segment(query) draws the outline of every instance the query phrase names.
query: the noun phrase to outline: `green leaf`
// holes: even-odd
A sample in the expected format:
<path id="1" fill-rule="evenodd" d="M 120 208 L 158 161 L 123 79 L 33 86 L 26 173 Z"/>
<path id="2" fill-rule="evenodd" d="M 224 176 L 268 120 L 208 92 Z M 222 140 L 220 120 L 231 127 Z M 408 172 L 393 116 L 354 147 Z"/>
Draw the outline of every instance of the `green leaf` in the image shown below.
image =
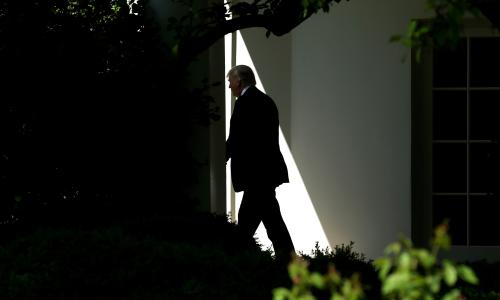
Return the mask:
<path id="1" fill-rule="evenodd" d="M 382 293 L 386 295 L 398 290 L 401 290 L 404 286 L 410 282 L 411 277 L 409 273 L 397 273 L 389 275 L 383 284 Z"/>
<path id="2" fill-rule="evenodd" d="M 415 31 L 417 27 L 417 22 L 414 20 L 410 21 L 407 31 L 408 35 L 408 36 L 412 36 L 413 32 L 415 32 Z"/>
<path id="3" fill-rule="evenodd" d="M 291 298 L 291 294 L 289 290 L 285 288 L 277 288 L 273 290 L 273 300 L 284 300 L 289 299 Z"/>
<path id="4" fill-rule="evenodd" d="M 458 273 L 458 274 L 461 279 L 469 283 L 474 284 L 478 284 L 479 282 L 479 280 L 472 269 L 469 267 L 465 265 L 461 265 L 457 267 Z"/>
<path id="5" fill-rule="evenodd" d="M 457 279 L 457 271 L 455 267 L 450 261 L 446 260 L 444 262 L 443 260 L 443 265 L 444 271 L 443 269 L 444 275 L 444 280 L 448 286 L 452 286 L 456 283 Z"/>
<path id="6" fill-rule="evenodd" d="M 411 258 L 409 253 L 405 252 L 401 254 L 398 261 L 399 267 L 402 270 L 406 271 L 410 270 L 411 266 Z"/>
<path id="7" fill-rule="evenodd" d="M 422 50 L 419 46 L 419 48 L 415 49 L 415 59 L 417 63 L 420 63 L 421 59 Z"/>
<path id="8" fill-rule="evenodd" d="M 337 293 L 334 293 L 331 298 L 331 300 L 345 300 L 345 298 Z"/>
<path id="9" fill-rule="evenodd" d="M 311 284 L 315 287 L 320 289 L 324 288 L 325 284 L 325 281 L 322 275 L 318 273 L 314 272 L 315 273 L 312 273 L 309 279 Z"/>
<path id="10" fill-rule="evenodd" d="M 403 237 L 400 238 L 400 242 L 402 246 L 406 249 L 408 249 L 412 248 L 413 245 L 411 240 L 403 236 Z"/>
<path id="11" fill-rule="evenodd" d="M 437 226 L 435 230 L 435 235 L 433 241 L 433 245 L 434 245 L 439 248 L 445 249 L 449 249 L 451 245 L 451 241 L 449 235 L 447 234 L 448 228 L 448 223 L 446 220 L 445 222 Z"/>
<path id="12" fill-rule="evenodd" d="M 300 278 L 304 278 L 308 276 L 309 272 L 307 268 L 307 262 L 303 261 L 297 259 L 290 264 L 288 268 L 290 277 L 292 278 L 296 278 L 296 277 Z"/>
<path id="13" fill-rule="evenodd" d="M 455 300 L 459 299 L 459 298 L 461 294 L 459 290 L 457 289 L 453 289 L 442 297 L 441 300 Z"/>
<path id="14" fill-rule="evenodd" d="M 172 54 L 175 56 L 177 56 L 179 51 L 179 46 L 177 43 L 176 45 L 172 47 Z"/>
<path id="15" fill-rule="evenodd" d="M 316 298 L 312 295 L 309 293 L 305 295 L 303 295 L 297 298 L 297 300 L 316 300 Z"/>
<path id="16" fill-rule="evenodd" d="M 391 260 L 388 258 L 378 258 L 374 263 L 374 264 L 378 270 L 379 278 L 382 279 L 386 278 L 392 266 Z"/>
<path id="17" fill-rule="evenodd" d="M 428 26 L 423 26 L 419 28 L 417 32 L 417 36 L 420 36 L 426 34 L 430 32 L 430 27 Z"/>
<path id="18" fill-rule="evenodd" d="M 399 254 L 399 253 L 401 250 L 401 244 L 397 242 L 389 244 L 386 248 L 385 251 L 386 254 Z"/>
<path id="19" fill-rule="evenodd" d="M 410 299 L 422 299 L 422 289 L 412 289 L 412 290 L 408 292 L 407 298 Z"/>
<path id="20" fill-rule="evenodd" d="M 429 276 L 425 277 L 425 280 L 428 287 L 429 285 L 429 289 L 434 293 L 437 293 L 440 289 L 441 276 L 437 275 L 433 275 L 435 276 Z"/>
<path id="21" fill-rule="evenodd" d="M 350 281 L 346 280 L 345 280 L 341 288 L 341 291 L 344 296 L 347 295 L 351 294 L 352 290 L 352 285 Z"/>
<path id="22" fill-rule="evenodd" d="M 425 249 L 416 249 L 414 252 L 414 254 L 423 267 L 427 269 L 431 268 L 435 263 L 436 262 L 436 258 L 435 257 L 431 255 L 429 251 Z"/>
<path id="23" fill-rule="evenodd" d="M 308 13 L 309 0 L 302 0 L 302 6 L 304 9 L 303 13 L 303 17 L 306 17 Z"/>

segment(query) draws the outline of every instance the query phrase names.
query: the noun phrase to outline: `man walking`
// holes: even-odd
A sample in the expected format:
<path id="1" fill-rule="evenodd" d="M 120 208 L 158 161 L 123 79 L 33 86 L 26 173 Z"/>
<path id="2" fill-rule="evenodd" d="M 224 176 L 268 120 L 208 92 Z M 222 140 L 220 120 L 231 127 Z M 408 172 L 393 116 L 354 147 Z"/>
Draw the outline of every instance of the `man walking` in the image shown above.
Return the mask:
<path id="1" fill-rule="evenodd" d="M 239 65 L 232 68 L 227 75 L 230 88 L 234 96 L 238 98 L 235 104 L 230 123 L 230 133 L 226 145 L 226 163 L 231 157 L 231 170 L 233 187 L 236 192 L 244 191 L 242 202 L 238 213 L 238 227 L 245 238 L 251 239 L 262 220 L 269 238 L 272 241 L 277 260 L 287 263 L 294 252 L 294 247 L 289 233 L 281 215 L 275 192 L 275 188 L 283 183 L 289 182 L 287 168 L 279 147 L 279 119 L 277 106 L 271 98 L 256 88 L 255 77 L 251 68 L 244 65 Z"/>

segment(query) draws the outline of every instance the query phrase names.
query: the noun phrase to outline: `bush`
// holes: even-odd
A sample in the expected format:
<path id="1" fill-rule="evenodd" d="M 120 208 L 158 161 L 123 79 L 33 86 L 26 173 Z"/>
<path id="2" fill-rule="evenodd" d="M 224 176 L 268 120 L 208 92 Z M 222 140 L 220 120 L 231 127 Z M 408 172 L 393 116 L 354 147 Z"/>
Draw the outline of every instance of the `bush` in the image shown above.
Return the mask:
<path id="1" fill-rule="evenodd" d="M 0 298 L 5 300 L 16 299 L 196 299 L 270 299 L 272 288 L 286 283 L 287 278 L 280 275 L 280 270 L 273 261 L 269 253 L 260 251 L 256 244 L 252 250 L 240 245 L 234 235 L 234 224 L 226 222 L 224 218 L 214 218 L 208 215 L 196 220 L 185 217 L 137 222 L 100 228 L 44 228 L 11 241 L 0 247 Z M 212 232 L 203 239 L 199 236 L 187 236 L 196 228 L 203 233 Z M 155 225 L 156 230 L 150 230 Z"/>
<path id="2" fill-rule="evenodd" d="M 239 239 L 235 224 L 228 221 L 225 216 L 216 216 L 206 213 L 190 214 L 131 220 L 98 225 L 94 223 L 85 225 L 79 223 L 71 226 L 16 230 L 10 226 L 10 239 L 0 240 L 0 300 L 25 299 L 189 299 L 271 299 L 273 290 L 285 293 L 294 289 L 301 293 L 309 293 L 312 298 L 303 299 L 331 299 L 332 291 L 372 300 L 381 298 L 381 285 L 372 261 L 353 249 L 353 243 L 336 246 L 332 249 L 321 249 L 317 244 L 310 254 L 299 254 L 290 266 L 290 278 L 281 265 L 274 261 L 270 251 L 262 251 L 257 243 L 251 245 Z M 466 299 L 498 299 L 498 294 L 469 285 L 457 284 Z M 489 272 L 489 283 L 495 285 L 495 265 L 482 262 L 478 274 Z M 392 265 L 396 271 L 404 260 L 401 254 L 409 252 L 402 246 Z M 399 272 L 392 270 L 388 276 Z"/>
<path id="3" fill-rule="evenodd" d="M 334 266 L 334 273 L 342 274 L 343 277 L 351 277 L 357 274 L 358 279 L 363 285 L 365 289 L 365 293 L 369 296 L 369 299 L 375 299 L 379 298 L 379 293 L 380 281 L 378 280 L 377 273 L 373 265 L 371 260 L 367 259 L 364 254 L 354 250 L 354 244 L 352 241 L 348 244 L 335 245 L 333 249 L 321 249 L 317 242 L 310 255 L 300 253 L 299 261 L 305 262 L 302 266 L 307 266 L 311 272 L 315 272 L 321 274 L 327 274 L 332 272 L 332 266 Z M 327 292 L 314 288 L 313 295 L 319 299 L 330 299 Z M 294 262 L 297 263 L 296 259 Z"/>
<path id="4" fill-rule="evenodd" d="M 380 298 L 388 300 L 395 299 L 413 300 L 423 299 L 430 300 L 434 299 L 451 300 L 465 299 L 464 296 L 470 296 L 470 299 L 498 299 L 498 294 L 473 288 L 478 282 L 475 272 L 465 264 L 457 264 L 449 260 L 438 261 L 438 252 L 442 249 L 448 249 L 451 243 L 447 231 L 447 224 L 442 224 L 436 228 L 430 250 L 414 248 L 410 240 L 403 237 L 397 242 L 391 244 L 386 248 L 385 255 L 374 262 L 381 282 L 380 294 L 373 293 L 373 288 L 365 285 L 359 280 L 360 274 L 356 272 L 348 277 L 337 270 L 336 266 L 331 265 L 327 272 L 322 273 L 309 270 L 309 263 L 301 259 L 295 259 L 289 267 L 289 273 L 294 285 L 290 288 L 279 288 L 274 290 L 274 300 L 296 300 L 312 300 L 322 298 L 337 300 L 347 299 L 351 300 Z M 350 253 L 351 248 L 343 246 L 344 257 L 353 258 L 360 258 Z M 373 294 L 369 296 L 365 291 L 371 289 Z"/>

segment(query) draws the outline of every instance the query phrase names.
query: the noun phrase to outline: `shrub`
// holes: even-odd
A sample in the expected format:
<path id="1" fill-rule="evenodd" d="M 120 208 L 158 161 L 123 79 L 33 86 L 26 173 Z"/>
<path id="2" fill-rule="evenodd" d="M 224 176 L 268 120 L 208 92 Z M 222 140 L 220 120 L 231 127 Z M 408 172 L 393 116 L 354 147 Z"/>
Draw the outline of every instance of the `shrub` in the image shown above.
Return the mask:
<path id="1" fill-rule="evenodd" d="M 381 282 L 381 299 L 433 299 L 454 300 L 463 298 L 462 293 L 456 286 L 460 280 L 470 284 L 477 284 L 478 280 L 472 269 L 464 264 L 456 264 L 449 260 L 438 261 L 438 253 L 440 249 L 447 249 L 450 245 L 450 239 L 447 233 L 447 224 L 437 226 L 430 250 L 414 248 L 410 240 L 403 237 L 397 242 L 390 244 L 385 251 L 385 255 L 374 262 Z M 370 298 L 364 293 L 365 288 L 356 273 L 347 278 L 346 276 L 342 277 L 332 264 L 327 273 L 312 272 L 308 271 L 308 263 L 296 258 L 289 266 L 289 273 L 293 283 L 293 288 L 279 288 L 274 290 L 274 300 L 297 299 L 316 299 L 315 290 L 326 291 L 329 298 L 335 300 L 348 299 L 352 300 Z M 347 252 L 346 257 L 354 257 Z"/>
<path id="2" fill-rule="evenodd" d="M 233 234 L 234 225 L 221 218 L 201 217 L 194 221 L 186 216 L 163 220 L 151 220 L 125 225 L 104 226 L 100 228 L 43 228 L 0 246 L 0 296 L 1 300 L 20 299 L 203 299 L 270 299 L 272 288 L 286 283 L 287 278 L 280 275 L 280 270 L 273 261 L 268 252 L 263 252 L 256 246 L 250 249 L 240 244 Z M 204 239 L 187 235 L 196 228 L 202 233 L 213 232 Z"/>

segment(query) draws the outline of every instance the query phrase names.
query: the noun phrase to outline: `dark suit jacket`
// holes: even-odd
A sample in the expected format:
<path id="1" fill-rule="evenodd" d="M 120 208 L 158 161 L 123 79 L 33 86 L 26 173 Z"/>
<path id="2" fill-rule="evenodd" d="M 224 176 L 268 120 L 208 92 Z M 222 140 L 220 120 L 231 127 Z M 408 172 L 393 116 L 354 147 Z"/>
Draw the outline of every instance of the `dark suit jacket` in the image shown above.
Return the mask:
<path id="1" fill-rule="evenodd" d="M 273 100 L 254 86 L 250 86 L 246 91 L 235 103 L 230 123 L 230 132 L 228 140 L 226 142 L 226 161 L 231 157 L 231 173 L 234 190 L 237 192 L 245 190 L 251 187 L 256 187 L 269 186 L 276 187 L 285 182 L 289 182 L 287 168 L 279 147 L 279 121 L 278 110 Z"/>

